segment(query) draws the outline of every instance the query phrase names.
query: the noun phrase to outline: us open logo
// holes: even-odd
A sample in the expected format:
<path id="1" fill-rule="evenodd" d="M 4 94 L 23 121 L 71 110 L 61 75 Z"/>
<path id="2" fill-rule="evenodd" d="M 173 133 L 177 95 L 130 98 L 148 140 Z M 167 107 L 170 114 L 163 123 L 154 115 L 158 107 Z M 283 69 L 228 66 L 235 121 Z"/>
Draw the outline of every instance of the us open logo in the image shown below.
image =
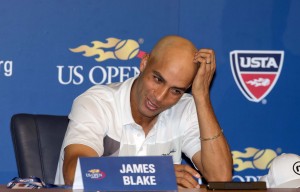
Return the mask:
<path id="1" fill-rule="evenodd" d="M 230 56 L 231 68 L 235 81 L 243 95 L 250 101 L 255 102 L 259 102 L 267 96 L 271 91 L 275 85 L 280 75 L 283 63 L 284 55 L 284 51 L 267 51 L 245 50 L 237 50 L 230 52 Z"/>
<path id="2" fill-rule="evenodd" d="M 93 45 L 89 45 L 83 44 L 73 48 L 68 49 L 72 52 L 77 53 L 81 53 L 85 57 L 89 57 L 94 60 L 98 63 L 102 63 L 99 65 L 94 63 L 90 63 L 81 65 L 70 65 L 66 66 L 62 65 L 57 65 L 58 73 L 58 82 L 63 85 L 80 85 L 87 81 L 95 85 L 98 84 L 109 84 L 113 82 L 122 82 L 131 77 L 137 76 L 140 72 L 139 67 L 134 65 L 127 65 L 123 66 L 118 62 L 114 64 L 110 64 L 110 62 L 105 63 L 104 61 L 111 60 L 127 61 L 135 58 L 142 59 L 148 54 L 145 51 L 141 50 L 140 45 L 144 43 L 144 39 L 139 39 L 138 41 L 131 39 L 121 39 L 113 37 L 109 37 L 103 41 L 95 40 L 90 43 Z M 137 61 L 137 66 L 140 61 Z M 88 63 L 88 60 L 84 61 Z"/>
<path id="3" fill-rule="evenodd" d="M 92 170 L 88 170 L 86 174 L 86 177 L 97 180 L 101 180 L 105 178 L 106 177 L 106 173 L 102 171 L 99 169 L 90 169 Z"/>

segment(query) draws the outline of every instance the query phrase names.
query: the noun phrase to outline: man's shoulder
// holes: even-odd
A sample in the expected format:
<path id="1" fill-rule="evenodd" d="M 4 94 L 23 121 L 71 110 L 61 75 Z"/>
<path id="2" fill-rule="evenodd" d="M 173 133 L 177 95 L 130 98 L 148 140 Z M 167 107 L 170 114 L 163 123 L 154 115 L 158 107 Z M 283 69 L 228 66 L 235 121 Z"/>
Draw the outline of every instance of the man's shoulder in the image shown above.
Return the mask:
<path id="1" fill-rule="evenodd" d="M 163 119 L 167 121 L 172 122 L 172 124 L 183 119 L 188 119 L 196 114 L 196 108 L 193 96 L 187 93 L 185 93 L 177 103 L 170 108 L 162 112 L 161 116 L 162 118 L 160 119 Z M 172 121 L 168 121 L 171 119 L 172 119 Z"/>
<path id="2" fill-rule="evenodd" d="M 95 85 L 86 90 L 82 95 L 89 95 L 106 96 L 112 96 L 110 95 L 114 94 L 122 89 L 128 89 L 125 87 L 127 87 L 125 82 L 115 82 L 117 83 L 113 83 L 104 85 Z"/>
<path id="3" fill-rule="evenodd" d="M 112 94 L 117 91 L 116 87 L 112 87 L 109 85 L 95 85 L 93 86 L 88 89 L 82 94 L 80 95 L 83 96 L 93 95 L 98 96 L 103 96 Z"/>
<path id="4" fill-rule="evenodd" d="M 169 109 L 177 111 L 178 110 L 187 110 L 195 107 L 195 104 L 194 99 L 192 95 L 188 93 L 184 93 L 184 94 L 176 104 L 172 107 Z"/>
<path id="5" fill-rule="evenodd" d="M 180 100 L 179 100 L 178 104 L 187 104 L 192 102 L 193 103 L 194 103 L 194 99 L 192 95 L 188 93 L 184 93 Z"/>
<path id="6" fill-rule="evenodd" d="M 106 101 L 111 102 L 115 99 L 119 100 L 120 98 L 121 97 L 128 92 L 130 92 L 131 82 L 131 78 L 123 82 L 118 82 L 105 85 L 95 85 L 86 90 L 86 91 L 77 97 L 76 100 L 84 100 L 88 99 Z"/>
<path id="7" fill-rule="evenodd" d="M 78 96 L 78 97 L 74 100 L 78 102 L 79 101 L 97 100 L 108 101 L 114 98 L 114 96 L 118 90 L 117 86 L 107 85 L 94 85 Z"/>

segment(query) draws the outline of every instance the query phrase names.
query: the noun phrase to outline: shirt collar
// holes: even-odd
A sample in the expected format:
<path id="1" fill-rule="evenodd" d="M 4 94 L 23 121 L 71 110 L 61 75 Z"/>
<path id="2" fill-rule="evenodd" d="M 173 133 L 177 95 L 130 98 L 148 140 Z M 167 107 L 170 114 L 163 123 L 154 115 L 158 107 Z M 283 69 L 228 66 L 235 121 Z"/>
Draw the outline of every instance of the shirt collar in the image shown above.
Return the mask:
<path id="1" fill-rule="evenodd" d="M 136 123 L 133 118 L 132 115 L 131 107 L 130 102 L 130 94 L 133 83 L 137 78 L 139 76 L 135 76 L 135 77 L 130 78 L 125 81 L 124 82 L 121 86 L 120 89 L 120 94 L 118 94 L 118 96 L 121 102 L 121 121 L 122 125 L 125 125 L 132 124 L 136 125 Z M 165 116 L 168 110 L 161 112 L 158 117 L 157 121 L 155 124 L 159 122 L 163 123 L 164 121 Z"/>
<path id="2" fill-rule="evenodd" d="M 133 83 L 137 77 L 138 76 L 130 78 L 123 83 L 120 88 L 120 94 L 118 94 L 118 96 L 121 102 L 121 119 L 122 125 L 131 124 L 136 124 L 132 116 L 130 101 L 130 94 Z"/>

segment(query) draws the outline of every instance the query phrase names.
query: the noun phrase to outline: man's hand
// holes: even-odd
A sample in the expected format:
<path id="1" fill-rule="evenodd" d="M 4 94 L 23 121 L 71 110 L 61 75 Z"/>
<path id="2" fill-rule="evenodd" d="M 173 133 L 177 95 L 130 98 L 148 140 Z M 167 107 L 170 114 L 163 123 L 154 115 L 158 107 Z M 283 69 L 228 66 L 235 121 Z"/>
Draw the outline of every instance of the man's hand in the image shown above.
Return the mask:
<path id="1" fill-rule="evenodd" d="M 70 144 L 72 145 L 68 145 L 64 150 L 65 152 L 64 156 L 63 169 L 63 173 L 65 184 L 66 185 L 72 185 L 74 181 L 75 169 L 76 169 L 77 161 L 78 157 L 98 157 L 98 156 L 97 152 L 93 149 L 85 145 L 81 144 Z"/>
<path id="2" fill-rule="evenodd" d="M 200 178 L 200 174 L 194 169 L 191 167 L 187 165 L 174 165 L 175 169 L 175 172 L 177 184 L 179 187 L 190 188 L 200 188 L 200 185 L 199 185 L 197 180 L 196 179 Z"/>
<path id="3" fill-rule="evenodd" d="M 211 49 L 200 49 L 195 55 L 194 59 L 194 63 L 196 63 L 199 67 L 196 75 L 192 85 L 192 94 L 195 96 L 209 96 L 209 90 L 212 79 L 215 72 L 216 67 L 215 54 L 213 50 Z"/>

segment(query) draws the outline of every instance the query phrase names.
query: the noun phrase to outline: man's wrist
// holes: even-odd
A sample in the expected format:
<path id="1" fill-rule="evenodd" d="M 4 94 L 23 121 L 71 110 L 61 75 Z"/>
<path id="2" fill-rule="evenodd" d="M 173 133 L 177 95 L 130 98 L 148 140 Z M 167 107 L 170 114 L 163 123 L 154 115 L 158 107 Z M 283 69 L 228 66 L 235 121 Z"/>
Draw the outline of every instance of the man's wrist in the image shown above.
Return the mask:
<path id="1" fill-rule="evenodd" d="M 205 94 L 192 94 L 194 98 L 196 105 L 199 106 L 199 105 L 202 106 L 211 106 L 211 102 L 209 93 Z"/>

